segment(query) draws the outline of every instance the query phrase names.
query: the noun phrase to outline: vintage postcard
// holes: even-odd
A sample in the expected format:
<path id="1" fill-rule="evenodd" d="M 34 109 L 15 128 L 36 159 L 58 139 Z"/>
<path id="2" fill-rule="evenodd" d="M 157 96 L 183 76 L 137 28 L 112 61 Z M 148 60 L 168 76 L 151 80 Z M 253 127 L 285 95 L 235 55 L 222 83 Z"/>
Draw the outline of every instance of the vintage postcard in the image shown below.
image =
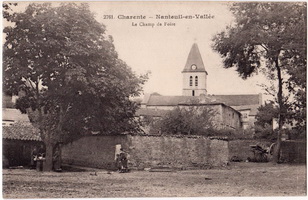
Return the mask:
<path id="1" fill-rule="evenodd" d="M 4 1 L 3 6 L 3 86 L 2 133 L 3 198 L 72 198 L 205 197 L 271 197 L 292 196 L 303 197 L 307 196 L 306 148 L 307 6 L 306 2 L 272 2 L 168 1 L 164 2 L 154 1 L 30 2 L 14 2 Z"/>

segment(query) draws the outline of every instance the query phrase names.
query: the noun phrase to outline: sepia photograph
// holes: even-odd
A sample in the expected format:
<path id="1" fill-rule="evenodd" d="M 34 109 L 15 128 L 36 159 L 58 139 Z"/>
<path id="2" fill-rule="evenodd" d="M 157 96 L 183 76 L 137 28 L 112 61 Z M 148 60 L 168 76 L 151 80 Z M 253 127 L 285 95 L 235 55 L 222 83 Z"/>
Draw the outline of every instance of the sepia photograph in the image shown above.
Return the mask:
<path id="1" fill-rule="evenodd" d="M 306 125 L 307 43 L 307 1 L 301 1 L 127 1 L 3 1 L 2 7 L 2 199 L 98 198 L 140 198 L 243 197 L 288 197 L 307 198 L 307 129 Z"/>

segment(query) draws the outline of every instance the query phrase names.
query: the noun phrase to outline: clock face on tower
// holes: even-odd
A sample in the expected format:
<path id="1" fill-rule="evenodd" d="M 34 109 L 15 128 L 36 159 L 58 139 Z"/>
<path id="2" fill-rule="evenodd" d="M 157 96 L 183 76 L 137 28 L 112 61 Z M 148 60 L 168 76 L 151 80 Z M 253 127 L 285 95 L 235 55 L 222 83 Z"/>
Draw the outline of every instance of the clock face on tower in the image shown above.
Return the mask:
<path id="1" fill-rule="evenodd" d="M 197 70 L 197 66 L 193 64 L 191 67 L 191 69 L 195 70 L 196 68 Z"/>

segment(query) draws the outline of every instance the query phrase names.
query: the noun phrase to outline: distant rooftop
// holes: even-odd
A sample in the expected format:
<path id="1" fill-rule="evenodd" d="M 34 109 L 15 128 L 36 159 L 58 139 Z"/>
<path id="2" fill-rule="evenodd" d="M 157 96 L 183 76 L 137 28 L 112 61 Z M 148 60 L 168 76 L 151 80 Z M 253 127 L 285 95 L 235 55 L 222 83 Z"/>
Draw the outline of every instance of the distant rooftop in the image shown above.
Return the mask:
<path id="1" fill-rule="evenodd" d="M 22 114 L 19 110 L 12 108 L 3 108 L 2 111 L 2 120 L 5 121 L 18 121 L 29 122 L 29 119 L 27 114 Z"/>
<path id="2" fill-rule="evenodd" d="M 261 96 L 258 94 L 243 94 L 239 95 L 209 95 L 207 96 L 216 100 L 230 106 L 234 106 L 251 105 L 261 105 Z"/>
<path id="3" fill-rule="evenodd" d="M 200 103 L 222 103 L 228 106 L 239 106 L 256 105 L 260 105 L 261 103 L 259 94 L 253 94 L 251 95 L 218 95 L 196 96 L 162 96 L 150 95 L 145 98 L 142 103 L 148 106 L 174 106 L 185 103 L 189 101 L 198 100 L 200 100 Z"/>
<path id="4" fill-rule="evenodd" d="M 136 111 L 136 116 L 146 116 L 157 117 L 161 117 L 163 116 L 168 112 L 170 111 L 166 110 L 159 110 L 159 109 L 157 110 L 153 109 L 141 108 Z"/>

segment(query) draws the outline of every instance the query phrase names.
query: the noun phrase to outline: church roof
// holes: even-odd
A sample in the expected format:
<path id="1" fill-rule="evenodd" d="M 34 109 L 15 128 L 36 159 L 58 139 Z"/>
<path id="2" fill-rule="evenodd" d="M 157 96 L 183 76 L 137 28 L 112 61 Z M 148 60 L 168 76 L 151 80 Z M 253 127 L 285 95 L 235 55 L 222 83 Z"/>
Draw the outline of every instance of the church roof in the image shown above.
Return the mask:
<path id="1" fill-rule="evenodd" d="M 192 46 L 192 47 L 188 56 L 186 64 L 182 72 L 206 72 L 202 58 L 197 44 L 195 42 Z M 191 67 L 192 65 L 196 65 L 197 67 L 196 69 L 192 69 Z"/>
<path id="2" fill-rule="evenodd" d="M 151 95 L 148 100 L 147 104 L 145 105 L 150 106 L 176 106 L 180 104 L 184 104 L 190 101 L 196 100 L 200 100 L 201 102 L 199 103 L 212 103 L 214 102 L 210 99 L 204 96 L 161 96 Z M 218 103 L 216 100 L 215 103 Z"/>
<path id="3" fill-rule="evenodd" d="M 167 112 L 170 112 L 167 110 L 155 109 L 141 108 L 137 110 L 136 113 L 137 116 L 145 116 L 160 117 L 164 116 Z"/>
<path id="4" fill-rule="evenodd" d="M 202 106 L 213 105 L 220 105 L 229 107 L 238 112 L 238 110 L 225 104 L 221 102 L 216 101 L 216 100 L 204 95 L 200 96 L 161 96 L 151 95 L 148 102 L 145 106 L 180 106 L 178 105 L 187 106 L 193 106 L 198 105 Z M 151 108 L 140 108 L 136 113 L 137 116 L 145 116 L 143 115 L 150 116 L 161 116 L 165 115 L 168 111 L 166 110 L 156 109 L 158 110 Z"/>
<path id="5" fill-rule="evenodd" d="M 223 103 L 229 106 L 235 106 L 252 105 L 261 105 L 262 102 L 259 101 L 261 101 L 260 96 L 259 94 L 243 94 L 241 95 L 209 95 L 209 97 L 215 99 L 215 100 Z"/>
<path id="6" fill-rule="evenodd" d="M 253 94 L 251 95 L 219 95 L 197 96 L 161 96 L 151 95 L 147 97 L 147 102 L 143 102 L 148 106 L 174 106 L 185 103 L 186 102 L 194 100 L 201 100 L 201 103 L 222 103 L 229 106 L 243 106 L 250 107 L 247 105 L 261 105 L 260 98 L 259 94 Z"/>

